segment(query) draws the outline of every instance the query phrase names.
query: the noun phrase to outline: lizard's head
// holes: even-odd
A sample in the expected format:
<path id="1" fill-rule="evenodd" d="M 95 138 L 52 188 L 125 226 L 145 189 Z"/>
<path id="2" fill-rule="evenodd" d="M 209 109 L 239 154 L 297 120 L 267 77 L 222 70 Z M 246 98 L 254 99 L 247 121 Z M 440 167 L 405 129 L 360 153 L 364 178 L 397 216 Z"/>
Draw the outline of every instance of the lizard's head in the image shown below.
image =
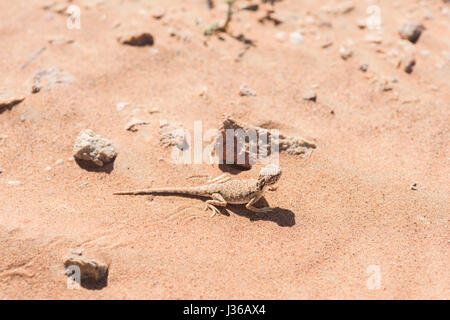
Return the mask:
<path id="1" fill-rule="evenodd" d="M 282 172 L 281 168 L 278 166 L 274 164 L 270 164 L 261 169 L 258 180 L 264 185 L 267 186 L 273 185 L 278 182 L 281 176 Z"/>

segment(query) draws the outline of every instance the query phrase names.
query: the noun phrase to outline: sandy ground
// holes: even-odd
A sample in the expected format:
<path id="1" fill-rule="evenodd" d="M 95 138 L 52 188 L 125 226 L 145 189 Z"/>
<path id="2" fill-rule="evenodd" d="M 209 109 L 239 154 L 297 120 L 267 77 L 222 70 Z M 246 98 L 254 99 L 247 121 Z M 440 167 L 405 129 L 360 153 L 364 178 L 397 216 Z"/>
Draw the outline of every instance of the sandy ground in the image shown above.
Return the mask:
<path id="1" fill-rule="evenodd" d="M 68 16 L 43 7 L 53 1 L 0 0 L 0 93 L 26 97 L 23 102 L 0 113 L 0 252 L 0 298 L 5 299 L 177 299 L 181 298 L 208 299 L 236 298 L 241 299 L 387 299 L 449 299 L 449 235 L 450 5 L 438 0 L 353 1 L 356 7 L 348 13 L 330 12 L 344 1 L 283 1 L 274 3 L 275 12 L 284 23 L 258 22 L 262 7 L 257 12 L 244 10 L 235 13 L 227 32 L 207 38 L 202 32 L 211 23 L 224 18 L 227 5 L 217 0 L 215 9 L 208 10 L 204 1 L 187 0 L 147 1 L 71 1 L 81 8 L 81 29 L 68 29 L 66 24 Z M 205 130 L 218 127 L 224 113 L 253 124 L 269 124 L 286 134 L 305 137 L 318 145 L 310 157 L 305 159 L 281 153 L 279 161 L 284 173 L 277 191 L 266 195 L 266 201 L 275 209 L 272 213 L 254 214 L 239 206 L 229 206 L 221 215 L 210 219 L 201 199 L 177 197 L 113 196 L 112 191 L 154 186 L 195 185 L 224 172 L 216 165 L 179 165 L 171 162 L 171 149 L 160 146 L 158 132 L 160 120 L 178 121 L 191 131 L 195 121 L 201 120 Z M 61 259 L 73 248 L 85 250 L 86 256 L 110 264 L 107 284 L 103 288 L 68 290 Z M 85 127 L 114 141 L 119 156 L 104 170 L 86 170 L 71 159 L 75 137 Z M 74 76 L 74 83 L 31 94 L 32 80 L 39 69 L 57 68 Z M 150 31 L 156 43 L 150 47 L 135 47 L 119 44 L 116 36 L 128 32 Z M 397 29 L 405 22 L 420 21 L 426 28 L 416 45 L 400 39 Z M 368 5 L 378 5 L 382 21 L 381 30 L 359 29 L 357 21 L 365 17 Z M 137 113 L 151 123 L 132 133 L 123 129 L 132 115 Z M 414 55 L 417 64 L 409 75 L 398 62 Z M 245 44 L 231 37 L 241 34 L 255 43 L 236 61 Z M 232 172 L 235 177 L 255 177 L 261 164 L 248 171 Z M 243 83 L 256 92 L 255 97 L 241 97 L 238 90 Z M 347 60 L 342 59 L 338 50 L 343 43 L 354 52 Z M 300 29 L 304 43 L 292 44 L 289 34 Z M 303 100 L 304 94 L 312 90 L 317 94 L 317 102 Z M 234 8 L 260 1 L 238 0 Z M 166 12 L 161 19 L 151 17 L 162 8 Z M 116 107 L 121 101 L 130 103 L 120 112 Z M 378 37 L 377 43 L 366 42 L 367 36 Z M 360 64 L 368 64 L 367 72 L 360 71 Z M 159 113 L 148 113 L 155 107 Z"/>

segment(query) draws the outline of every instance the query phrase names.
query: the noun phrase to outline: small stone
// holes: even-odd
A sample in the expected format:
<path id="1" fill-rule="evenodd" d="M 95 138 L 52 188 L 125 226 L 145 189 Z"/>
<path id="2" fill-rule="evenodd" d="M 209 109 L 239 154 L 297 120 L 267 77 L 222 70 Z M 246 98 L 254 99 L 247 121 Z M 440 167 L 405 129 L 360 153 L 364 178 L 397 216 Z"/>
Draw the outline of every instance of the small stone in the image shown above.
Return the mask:
<path id="1" fill-rule="evenodd" d="M 118 103 L 117 103 L 116 107 L 117 111 L 121 111 L 128 105 L 130 104 L 127 102 L 120 102 Z"/>
<path id="2" fill-rule="evenodd" d="M 400 27 L 398 31 L 401 38 L 407 40 L 408 40 L 413 43 L 416 43 L 421 35 L 421 34 L 425 29 L 425 28 L 422 24 L 418 23 L 408 23 Z"/>
<path id="3" fill-rule="evenodd" d="M 327 40 L 320 46 L 324 49 L 330 47 L 333 45 L 333 41 L 331 40 Z"/>
<path id="4" fill-rule="evenodd" d="M 365 42 L 379 44 L 381 44 L 383 40 L 381 36 L 380 35 L 372 34 L 367 34 L 369 35 L 365 36 Z"/>
<path id="5" fill-rule="evenodd" d="M 58 159 L 55 163 L 55 165 L 60 165 L 64 162 L 63 161 L 62 159 Z"/>
<path id="6" fill-rule="evenodd" d="M 352 1 L 347 1 L 338 5 L 337 10 L 340 14 L 346 14 L 354 10 L 355 8 L 355 7 Z"/>
<path id="7" fill-rule="evenodd" d="M 75 249 L 71 250 L 71 252 L 72 254 L 80 256 L 83 255 L 84 251 L 84 249 Z"/>
<path id="8" fill-rule="evenodd" d="M 117 40 L 122 44 L 126 45 L 135 46 L 151 46 L 154 44 L 154 40 L 153 36 L 149 33 L 147 32 L 143 32 L 141 33 L 119 36 Z"/>
<path id="9" fill-rule="evenodd" d="M 290 34 L 290 43 L 294 45 L 302 44 L 304 41 L 304 39 L 301 32 L 298 30 L 291 33 Z"/>
<path id="10" fill-rule="evenodd" d="M 249 168 L 259 160 L 268 156 L 273 152 L 271 146 L 275 144 L 280 146 L 276 152 L 281 151 L 285 151 L 291 155 L 297 155 L 307 159 L 311 154 L 313 149 L 317 148 L 315 144 L 311 143 L 300 137 L 288 137 L 278 132 L 278 130 L 272 130 L 258 127 L 235 120 L 229 116 L 226 115 L 219 129 L 219 133 L 215 140 L 214 152 L 220 163 L 233 164 L 245 168 Z M 238 141 L 244 136 L 254 136 L 256 139 L 245 139 L 244 143 L 233 143 L 227 146 L 227 141 Z M 257 136 L 263 136 L 267 137 L 263 139 L 257 139 Z M 231 132 L 232 136 L 228 136 Z M 265 152 L 261 153 L 262 149 Z M 232 129 L 230 133 L 229 129 Z"/>
<path id="11" fill-rule="evenodd" d="M 165 10 L 161 8 L 157 8 L 159 9 L 155 9 L 151 12 L 151 16 L 156 19 L 161 19 L 165 14 Z"/>
<path id="12" fill-rule="evenodd" d="M 347 60 L 349 58 L 353 55 L 353 51 L 348 47 L 344 45 L 341 45 L 340 49 L 339 47 L 339 52 L 341 57 L 343 60 Z"/>
<path id="13" fill-rule="evenodd" d="M 413 191 L 418 190 L 418 186 L 417 183 L 415 183 L 410 186 L 410 190 L 415 190 Z"/>
<path id="14" fill-rule="evenodd" d="M 145 121 L 135 118 L 133 118 L 130 122 L 129 121 L 125 127 L 126 130 L 134 132 L 138 131 L 138 126 L 147 125 L 150 123 L 146 121 Z"/>
<path id="15" fill-rule="evenodd" d="M 430 55 L 430 51 L 428 50 L 423 50 L 419 53 L 424 57 L 428 57 Z"/>
<path id="16" fill-rule="evenodd" d="M 363 29 L 365 29 L 367 26 L 366 19 L 360 18 L 362 19 L 358 19 L 357 22 L 357 24 L 358 28 Z"/>
<path id="17" fill-rule="evenodd" d="M 80 276 L 81 283 L 88 281 L 92 281 L 96 282 L 104 281 L 107 277 L 109 268 L 107 264 L 83 257 L 83 250 L 73 250 L 63 259 L 63 263 L 65 268 L 65 275 L 70 276 L 75 272 L 73 267 L 79 268 Z"/>
<path id="18" fill-rule="evenodd" d="M 50 89 L 61 86 L 66 87 L 73 83 L 75 79 L 70 73 L 62 72 L 56 68 L 51 68 L 49 69 L 44 69 L 38 70 L 33 79 L 32 93 L 36 93 L 42 90 L 43 88 Z"/>
<path id="19" fill-rule="evenodd" d="M 0 173 L 3 173 L 4 172 L 4 168 L 0 167 Z"/>
<path id="20" fill-rule="evenodd" d="M 278 32 L 277 32 L 275 36 L 276 39 L 281 42 L 286 40 L 286 33 L 282 31 Z"/>
<path id="21" fill-rule="evenodd" d="M 45 171 L 51 171 L 52 167 L 50 166 L 46 166 L 48 167 L 44 168 Z"/>
<path id="22" fill-rule="evenodd" d="M 204 86 L 200 91 L 199 96 L 205 98 L 205 99 L 208 98 L 208 87 Z"/>
<path id="23" fill-rule="evenodd" d="M 257 4 L 241 4 L 240 8 L 243 10 L 254 11 L 258 11 L 259 7 L 259 5 Z"/>
<path id="24" fill-rule="evenodd" d="M 65 45 L 74 43 L 74 39 L 69 39 L 58 37 L 53 37 L 48 39 L 49 44 L 56 45 Z"/>
<path id="25" fill-rule="evenodd" d="M 7 182 L 9 186 L 10 185 L 13 186 L 17 186 L 21 185 L 21 181 L 15 180 L 11 180 Z"/>
<path id="26" fill-rule="evenodd" d="M 68 6 L 68 4 L 62 3 L 56 3 L 50 8 L 55 12 L 60 14 L 64 14 L 71 15 L 67 12 Z"/>
<path id="27" fill-rule="evenodd" d="M 361 64 L 359 68 L 362 72 L 366 72 L 368 69 L 368 65 L 366 64 Z"/>
<path id="28" fill-rule="evenodd" d="M 412 57 L 408 58 L 404 61 L 404 71 L 409 74 L 413 72 L 413 69 L 416 64 L 416 60 Z"/>
<path id="29" fill-rule="evenodd" d="M 173 27 L 169 27 L 167 30 L 168 34 L 172 37 L 174 37 L 178 36 L 178 34 Z"/>
<path id="30" fill-rule="evenodd" d="M 316 93 L 311 91 L 312 92 L 307 92 L 303 97 L 304 101 L 305 100 L 316 102 L 317 97 Z"/>
<path id="31" fill-rule="evenodd" d="M 159 133 L 160 135 L 160 142 L 163 146 L 167 147 L 172 146 L 177 146 L 181 150 L 188 150 L 189 146 L 186 140 L 186 132 L 182 125 L 178 123 L 174 122 L 170 122 L 166 120 L 161 120 L 160 123 Z"/>
<path id="32" fill-rule="evenodd" d="M 244 84 L 245 85 L 241 85 L 239 92 L 241 96 L 256 96 L 256 93 L 250 89 Z"/>
<path id="33" fill-rule="evenodd" d="M 385 92 L 393 90 L 393 88 L 388 80 L 383 80 L 385 81 L 380 82 L 380 86 L 381 90 Z"/>
<path id="34" fill-rule="evenodd" d="M 83 182 L 85 183 L 80 184 L 79 188 L 81 189 L 85 189 L 89 184 L 88 182 Z"/>
<path id="35" fill-rule="evenodd" d="M 74 145 L 73 152 L 73 156 L 77 159 L 86 161 L 91 162 L 97 166 L 102 167 L 106 163 L 113 161 L 117 154 L 115 148 L 110 140 L 103 137 L 92 132 L 92 130 L 86 129 L 81 132 L 77 137 Z"/>
<path id="36" fill-rule="evenodd" d="M 149 114 L 159 113 L 160 111 L 158 107 L 151 107 L 151 108 L 147 110 Z"/>

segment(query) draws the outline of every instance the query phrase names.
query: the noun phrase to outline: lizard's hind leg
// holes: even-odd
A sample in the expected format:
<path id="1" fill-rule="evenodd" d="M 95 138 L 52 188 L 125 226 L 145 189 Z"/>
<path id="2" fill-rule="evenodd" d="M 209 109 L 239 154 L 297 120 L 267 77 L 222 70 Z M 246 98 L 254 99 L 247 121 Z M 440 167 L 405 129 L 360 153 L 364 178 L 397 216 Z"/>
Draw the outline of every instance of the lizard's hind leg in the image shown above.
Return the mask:
<path id="1" fill-rule="evenodd" d="M 224 207 L 228 204 L 227 203 L 220 193 L 213 193 L 211 196 L 212 200 L 207 200 L 206 203 L 205 210 L 210 209 L 212 210 L 212 215 L 210 216 L 211 218 L 215 216 L 215 214 L 219 214 L 220 213 L 216 206 Z"/>
<path id="2" fill-rule="evenodd" d="M 273 211 L 271 210 L 273 209 L 269 207 L 257 208 L 253 206 L 260 198 L 258 197 L 254 197 L 256 198 L 253 198 L 247 203 L 245 207 L 249 210 L 253 212 L 260 213 L 265 213 Z"/>

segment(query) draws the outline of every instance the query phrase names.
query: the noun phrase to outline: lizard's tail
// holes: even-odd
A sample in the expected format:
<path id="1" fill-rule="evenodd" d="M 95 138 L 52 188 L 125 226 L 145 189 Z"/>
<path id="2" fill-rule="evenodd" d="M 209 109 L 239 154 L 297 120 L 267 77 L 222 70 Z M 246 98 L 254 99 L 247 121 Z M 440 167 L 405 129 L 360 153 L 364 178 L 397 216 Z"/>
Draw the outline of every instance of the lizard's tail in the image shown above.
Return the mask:
<path id="1" fill-rule="evenodd" d="M 115 192 L 112 194 L 117 195 L 140 195 L 155 194 L 159 193 L 161 194 L 165 193 L 170 194 L 185 194 L 201 196 L 206 196 L 205 191 L 203 187 L 173 187 L 171 188 L 154 188 L 144 189 L 132 191 L 121 191 Z"/>

